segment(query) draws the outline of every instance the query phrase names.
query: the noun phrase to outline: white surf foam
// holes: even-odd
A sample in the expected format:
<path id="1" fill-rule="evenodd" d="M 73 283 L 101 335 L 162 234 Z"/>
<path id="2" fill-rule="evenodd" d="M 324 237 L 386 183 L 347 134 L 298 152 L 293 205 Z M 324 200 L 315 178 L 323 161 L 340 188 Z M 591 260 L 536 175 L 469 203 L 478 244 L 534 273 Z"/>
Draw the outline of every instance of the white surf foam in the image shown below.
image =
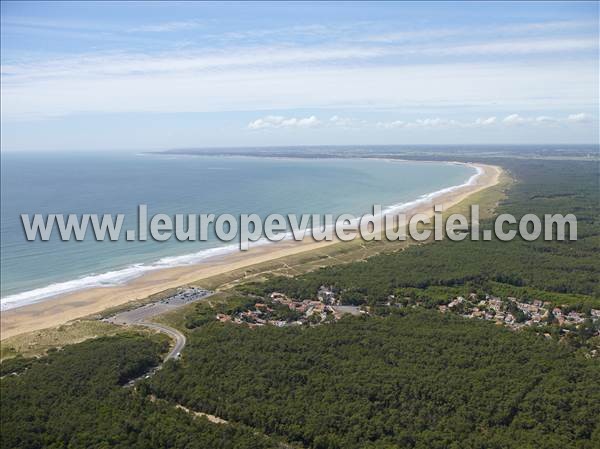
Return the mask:
<path id="1" fill-rule="evenodd" d="M 476 166 L 472 167 L 476 169 L 476 173 L 471 176 L 465 183 L 441 189 L 421 196 L 415 200 L 407 202 L 395 204 L 387 207 L 383 210 L 384 215 L 402 212 L 418 205 L 429 202 L 437 197 L 457 190 L 466 187 L 474 185 L 479 177 L 484 173 L 483 168 Z"/>
<path id="2" fill-rule="evenodd" d="M 153 263 L 147 264 L 137 263 L 120 269 L 97 274 L 92 274 L 73 280 L 51 284 L 47 286 L 3 297 L 0 301 L 0 310 L 3 311 L 39 302 L 52 297 L 81 290 L 98 287 L 105 287 L 121 285 L 150 271 L 199 263 L 213 257 L 217 257 L 237 250 L 238 244 L 230 245 L 203 250 L 195 253 L 178 256 L 170 256 L 162 258 Z"/>
<path id="3" fill-rule="evenodd" d="M 0 310 L 4 311 L 39 302 L 60 295 L 90 288 L 116 286 L 121 285 L 148 272 L 163 269 L 195 264 L 217 257 L 238 251 L 238 243 L 207 249 L 194 253 L 177 256 L 164 257 L 153 263 L 146 264 L 138 263 L 120 269 L 98 274 L 92 274 L 73 280 L 51 284 L 47 286 L 7 296 L 0 299 Z M 388 206 L 383 210 L 384 214 L 398 213 L 422 203 L 430 201 L 436 197 L 461 188 L 475 184 L 476 180 L 483 172 L 482 168 L 476 167 L 477 172 L 468 179 L 465 183 L 438 190 L 424 195 L 413 201 Z M 265 239 L 261 239 L 251 243 L 251 246 L 275 243 Z M 293 234 L 289 231 L 284 238 L 288 239 L 292 238 Z M 308 229 L 305 235 L 310 235 L 312 230 Z"/>

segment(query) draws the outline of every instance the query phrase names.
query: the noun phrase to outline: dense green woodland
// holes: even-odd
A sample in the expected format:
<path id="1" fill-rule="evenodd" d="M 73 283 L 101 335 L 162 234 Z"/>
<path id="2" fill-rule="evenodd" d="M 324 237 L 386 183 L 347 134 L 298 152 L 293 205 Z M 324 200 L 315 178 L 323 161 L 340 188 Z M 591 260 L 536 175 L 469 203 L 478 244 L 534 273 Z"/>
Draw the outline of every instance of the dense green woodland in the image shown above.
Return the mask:
<path id="1" fill-rule="evenodd" d="M 129 379 L 135 378 L 159 362 L 165 341 L 132 335 L 97 339 L 63 349 L 38 360 L 17 359 L 2 363 L 0 447 L 6 448 L 272 448 L 277 438 L 302 447 L 339 449 L 368 448 L 491 448 L 600 448 L 600 360 L 587 359 L 570 346 L 527 332 L 514 332 L 487 322 L 420 309 L 387 307 L 387 316 L 349 317 L 332 324 L 302 328 L 249 327 L 214 322 L 214 315 L 203 307 L 192 307 L 184 319 L 188 341 L 181 362 L 170 362 L 152 378 L 140 382 L 135 390 L 122 387 Z M 543 299 L 588 309 L 600 302 L 600 245 L 598 164 L 590 162 L 501 159 L 483 161 L 503 165 L 517 180 L 497 212 L 577 214 L 579 240 L 575 242 L 444 242 L 415 246 L 401 252 L 376 256 L 366 261 L 326 268 L 295 278 L 275 277 L 263 283 L 242 286 L 233 310 L 255 302 L 259 296 L 278 290 L 297 298 L 313 298 L 321 285 L 332 286 L 345 303 L 379 303 L 390 295 L 415 297 L 433 303 L 467 291 Z M 174 408 L 180 403 L 194 410 L 215 414 L 236 424 L 217 425 Z"/>
<path id="2" fill-rule="evenodd" d="M 158 396 L 255 427 L 266 433 L 283 435 L 287 440 L 318 448 L 558 448 L 597 448 L 600 444 L 600 364 L 575 357 L 568 349 L 533 335 L 516 333 L 483 321 L 473 321 L 432 311 L 409 311 L 402 317 L 399 310 L 396 316 L 346 318 L 334 324 L 305 328 L 247 327 L 214 323 L 192 332 L 183 365 L 171 364 L 149 381 L 151 391 Z"/>
<path id="3" fill-rule="evenodd" d="M 273 448 L 273 443 L 255 435 L 252 431 L 235 426 L 219 426 L 198 418 L 194 419 L 171 405 L 151 402 L 146 395 L 136 394 L 121 385 L 145 372 L 160 361 L 160 352 L 165 349 L 165 340 L 160 343 L 141 336 L 122 336 L 97 339 L 71 346 L 32 363 L 26 368 L 19 360 L 3 362 L 4 371 L 18 372 L 2 379 L 1 386 L 2 416 L 0 442 L 2 448 L 67 448 L 71 449 L 118 448 L 126 449 L 145 448 Z"/>

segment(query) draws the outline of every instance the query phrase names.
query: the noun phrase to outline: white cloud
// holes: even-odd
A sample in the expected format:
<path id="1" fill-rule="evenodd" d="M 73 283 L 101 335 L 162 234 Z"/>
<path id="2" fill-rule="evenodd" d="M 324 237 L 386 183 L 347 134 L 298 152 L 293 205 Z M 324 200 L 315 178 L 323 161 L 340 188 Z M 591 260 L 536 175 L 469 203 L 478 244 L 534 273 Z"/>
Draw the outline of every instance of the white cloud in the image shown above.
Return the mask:
<path id="1" fill-rule="evenodd" d="M 257 129 L 272 128 L 279 127 L 285 118 L 281 116 L 265 116 L 267 117 L 257 119 L 251 122 L 247 126 L 247 128 L 257 130 Z"/>
<path id="2" fill-rule="evenodd" d="M 413 123 L 417 126 L 424 127 L 454 127 L 462 125 L 458 121 L 450 119 L 436 118 L 428 118 L 424 119 L 418 119 Z"/>
<path id="3" fill-rule="evenodd" d="M 543 124 L 556 123 L 558 120 L 552 117 L 546 116 L 539 116 L 535 118 L 535 122 L 540 123 L 538 124 Z"/>
<path id="4" fill-rule="evenodd" d="M 524 117 L 518 114 L 511 114 L 503 119 L 503 123 L 510 125 L 520 125 L 529 124 L 538 125 L 551 124 L 559 122 L 559 120 L 552 117 L 546 116 L 528 117 Z"/>
<path id="5" fill-rule="evenodd" d="M 461 56 L 464 55 L 492 55 L 511 54 L 515 55 L 553 53 L 582 50 L 590 50 L 599 48 L 597 39 L 577 38 L 560 38 L 562 39 L 516 40 L 506 41 L 484 42 L 473 44 L 425 48 L 420 51 L 424 54 L 435 54 Z"/>
<path id="6" fill-rule="evenodd" d="M 117 76 L 146 76 L 162 74 L 181 75 L 257 69 L 289 69 L 302 65 L 313 64 L 315 69 L 327 69 L 330 63 L 345 63 L 338 69 L 359 68 L 367 61 L 383 57 L 443 56 L 541 53 L 593 49 L 599 48 L 596 39 L 564 39 L 485 42 L 467 45 L 399 46 L 329 45 L 301 46 L 267 46 L 215 49 L 202 49 L 154 54 L 126 53 L 82 54 L 44 60 L 35 59 L 28 62 L 18 62 L 1 65 L 2 75 L 11 77 L 2 82 L 9 85 L 15 83 L 23 84 L 40 80 L 67 79 L 80 78 L 94 80 Z M 185 22 L 150 26 L 157 31 L 161 29 L 166 31 L 171 27 L 184 26 Z"/>
<path id="7" fill-rule="evenodd" d="M 597 27 L 597 23 L 592 20 L 588 21 L 564 20 L 555 21 L 539 22 L 505 25 L 498 28 L 499 31 L 510 32 L 519 32 L 542 31 L 553 31 L 574 29 L 578 30 L 591 27 Z"/>
<path id="8" fill-rule="evenodd" d="M 246 128 L 254 130 L 273 128 L 311 128 L 319 126 L 322 123 L 313 115 L 309 117 L 301 118 L 288 118 L 281 116 L 270 115 L 265 117 L 257 119 L 249 123 Z"/>
<path id="9" fill-rule="evenodd" d="M 406 122 L 399 120 L 395 120 L 397 121 L 387 122 L 379 122 L 375 125 L 379 128 L 384 129 L 389 129 L 402 128 L 407 126 Z"/>
<path id="10" fill-rule="evenodd" d="M 507 124 L 508 125 L 520 125 L 526 123 L 527 120 L 522 117 L 518 114 L 512 114 L 507 116 L 503 119 L 503 123 Z"/>
<path id="11" fill-rule="evenodd" d="M 93 80 L 114 77 L 149 76 L 167 74 L 174 76 L 209 74 L 217 72 L 236 72 L 240 70 L 273 69 L 289 69 L 299 65 L 351 61 L 357 62 L 389 54 L 390 50 L 382 48 L 344 47 L 314 47 L 310 48 L 292 47 L 255 47 L 248 48 L 178 52 L 171 52 L 159 54 L 125 53 L 85 54 L 74 57 L 53 58 L 49 60 L 7 64 L 2 65 L 2 75 L 11 77 L 6 82 L 20 84 L 46 80 L 79 78 Z"/>
<path id="12" fill-rule="evenodd" d="M 451 36 L 467 36 L 471 37 L 475 36 L 479 39 L 485 36 L 494 35 L 500 35 L 508 33 L 511 35 L 520 34 L 525 37 L 533 33 L 570 30 L 579 30 L 587 28 L 597 28 L 597 22 L 591 21 L 565 21 L 532 22 L 517 24 L 482 27 L 470 27 L 434 28 L 408 29 L 375 35 L 359 36 L 355 40 L 367 42 L 388 43 L 428 41 L 438 41 L 439 39 Z"/>
<path id="13" fill-rule="evenodd" d="M 369 52 L 349 48 L 333 50 L 264 49 L 235 53 L 215 52 L 204 54 L 181 52 L 160 56 L 122 54 L 58 59 L 42 63 L 2 65 L 2 120 L 31 119 L 82 113 L 158 113 L 286 110 L 297 109 L 375 109 L 434 110 L 453 108 L 489 108 L 492 104 L 496 110 L 542 111 L 549 110 L 588 110 L 598 98 L 591 94 L 598 91 L 594 61 L 568 59 L 535 63 L 432 63 L 411 65 L 331 64 L 332 60 L 361 58 Z"/>
<path id="14" fill-rule="evenodd" d="M 170 32 L 188 30 L 197 28 L 202 27 L 202 23 L 197 21 L 171 21 L 167 22 L 149 25 L 145 25 L 129 29 L 128 32 L 142 32 L 155 33 Z"/>
<path id="15" fill-rule="evenodd" d="M 586 123 L 591 122 L 591 116 L 585 113 L 579 113 L 577 114 L 571 114 L 566 118 L 567 122 L 574 123 Z"/>
<path id="16" fill-rule="evenodd" d="M 543 115 L 535 117 L 524 117 L 518 114 L 512 114 L 504 118 L 503 123 L 510 125 L 521 125 L 525 124 L 540 125 L 548 125 L 562 123 L 586 123 L 591 121 L 591 116 L 585 113 L 579 113 L 577 114 L 571 114 L 567 117 L 563 119 Z"/>
<path id="17" fill-rule="evenodd" d="M 337 115 L 333 115 L 329 120 L 329 124 L 335 126 L 343 128 L 359 128 L 368 124 L 365 121 L 349 117 L 341 117 Z"/>
<path id="18" fill-rule="evenodd" d="M 457 35 L 465 34 L 466 30 L 459 28 L 452 29 L 438 29 L 416 30 L 410 30 L 363 37 L 356 39 L 368 42 L 386 43 L 405 42 L 412 42 L 416 41 L 437 39 Z"/>
<path id="19" fill-rule="evenodd" d="M 399 120 L 387 122 L 377 122 L 376 127 L 383 129 L 408 128 L 463 128 L 489 126 L 496 124 L 497 120 L 495 116 L 485 118 L 478 118 L 473 121 L 461 121 L 453 119 L 436 117 L 432 118 L 417 119 L 409 122 Z"/>
<path id="20" fill-rule="evenodd" d="M 475 126 L 487 126 L 495 124 L 497 122 L 497 118 L 494 116 L 490 116 L 492 117 L 484 118 L 477 118 L 474 123 Z"/>
<path id="21" fill-rule="evenodd" d="M 570 115 L 564 119 L 559 119 L 552 117 L 543 115 L 535 117 L 523 116 L 517 113 L 506 116 L 500 123 L 495 115 L 485 118 L 478 118 L 473 121 L 461 121 L 453 119 L 436 117 L 432 118 L 417 119 L 413 121 L 403 121 L 399 120 L 386 122 L 377 122 L 375 126 L 381 129 L 388 129 L 405 128 L 409 129 L 422 128 L 470 128 L 479 127 L 527 125 L 538 126 L 551 125 L 561 123 L 587 123 L 592 121 L 591 117 L 587 114 L 583 113 Z"/>

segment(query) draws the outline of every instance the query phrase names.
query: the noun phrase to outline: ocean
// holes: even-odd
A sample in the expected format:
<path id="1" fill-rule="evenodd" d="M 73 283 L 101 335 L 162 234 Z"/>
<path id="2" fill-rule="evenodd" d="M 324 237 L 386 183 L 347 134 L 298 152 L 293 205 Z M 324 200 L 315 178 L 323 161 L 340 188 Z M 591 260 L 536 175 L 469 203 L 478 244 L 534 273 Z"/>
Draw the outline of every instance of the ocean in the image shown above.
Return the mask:
<path id="1" fill-rule="evenodd" d="M 4 310 L 48 299 L 53 296 L 86 288 L 120 284 L 150 270 L 200 262 L 237 250 L 236 244 L 222 242 L 214 238 L 204 242 L 181 242 L 174 239 L 164 242 L 150 240 L 143 242 L 109 241 L 98 242 L 90 236 L 83 241 L 62 241 L 55 235 L 48 241 L 27 242 L 19 214 L 125 213 L 124 229 L 135 229 L 137 206 L 146 203 L 150 214 L 203 213 L 228 214 L 255 213 L 263 217 L 272 213 L 361 214 L 370 212 L 374 203 L 389 207 L 409 203 L 431 193 L 468 182 L 476 172 L 473 168 L 456 164 L 395 161 L 368 159 L 313 159 L 261 158 L 238 156 L 201 156 L 81 152 L 77 153 L 2 153 L 1 170 L 1 303 Z"/>

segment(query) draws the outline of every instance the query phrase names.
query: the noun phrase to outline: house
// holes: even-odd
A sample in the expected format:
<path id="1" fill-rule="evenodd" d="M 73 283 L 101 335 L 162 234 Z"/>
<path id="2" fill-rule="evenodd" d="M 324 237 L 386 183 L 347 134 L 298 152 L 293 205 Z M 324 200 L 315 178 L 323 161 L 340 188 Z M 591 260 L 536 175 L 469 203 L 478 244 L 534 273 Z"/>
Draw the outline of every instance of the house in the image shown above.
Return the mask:
<path id="1" fill-rule="evenodd" d="M 295 310 L 301 313 L 305 313 L 308 308 L 308 304 L 303 303 L 291 302 L 288 306 L 291 310 Z"/>
<path id="2" fill-rule="evenodd" d="M 567 315 L 567 320 L 572 322 L 575 323 L 581 323 L 585 320 L 582 314 L 572 311 Z"/>
<path id="3" fill-rule="evenodd" d="M 327 304 L 336 304 L 337 300 L 334 293 L 331 289 L 331 288 L 325 286 L 321 286 L 318 291 L 317 296 L 319 300 Z"/>
<path id="4" fill-rule="evenodd" d="M 284 300 L 288 298 L 282 293 L 277 292 L 273 292 L 272 294 L 271 292 L 270 298 L 273 300 Z"/>
<path id="5" fill-rule="evenodd" d="M 503 306 L 503 302 L 501 299 L 497 298 L 490 298 L 488 302 L 489 307 L 497 312 L 499 312 L 501 311 Z"/>
<path id="6" fill-rule="evenodd" d="M 457 305 L 462 303 L 465 302 L 465 298 L 460 296 L 450 302 L 447 306 L 448 308 L 452 308 L 457 306 Z"/>

